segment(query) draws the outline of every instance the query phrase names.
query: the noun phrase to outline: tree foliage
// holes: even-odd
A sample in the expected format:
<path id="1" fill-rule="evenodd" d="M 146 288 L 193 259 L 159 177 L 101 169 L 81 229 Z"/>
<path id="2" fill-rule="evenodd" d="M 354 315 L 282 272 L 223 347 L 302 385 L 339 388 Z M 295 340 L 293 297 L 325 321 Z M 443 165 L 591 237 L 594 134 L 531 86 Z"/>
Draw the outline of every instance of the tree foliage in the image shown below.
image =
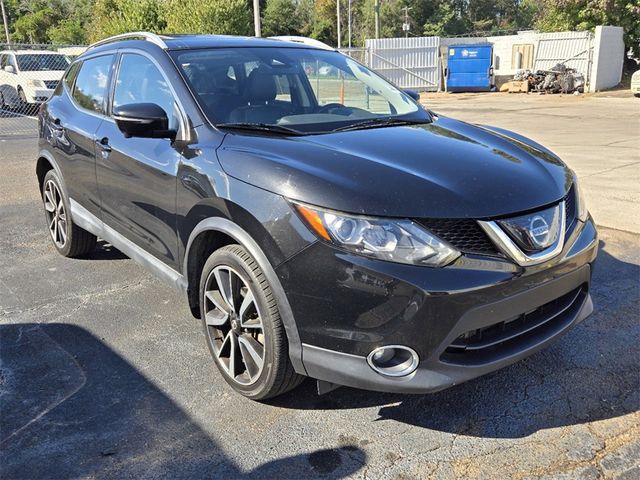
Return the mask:
<path id="1" fill-rule="evenodd" d="M 253 31 L 253 21 L 252 14 L 248 7 L 246 0 L 165 0 L 164 18 L 166 19 L 166 25 L 164 30 L 168 33 L 195 33 L 241 35 L 251 35 Z"/>
<path id="2" fill-rule="evenodd" d="M 297 15 L 298 6 L 294 0 L 271 0 L 267 2 L 263 15 L 262 24 L 262 32 L 264 36 L 283 35 L 300 35 L 301 26 L 301 20 Z"/>
<path id="3" fill-rule="evenodd" d="M 159 0 L 97 0 L 95 6 L 92 22 L 92 28 L 89 36 L 91 41 L 118 34 L 133 31 L 143 31 L 160 32 L 164 31 L 166 24 L 163 14 L 163 6 Z"/>
<path id="4" fill-rule="evenodd" d="M 640 56 L 640 0 L 600 0 L 596 1 L 582 0 L 562 0 L 558 1 L 542 0 L 542 7 L 535 21 L 535 27 L 546 32 L 569 30 L 593 30 L 598 25 L 611 25 L 623 27 L 625 44 L 628 48 L 632 48 L 636 56 Z"/>
<path id="5" fill-rule="evenodd" d="M 87 27 L 86 20 L 89 16 L 88 11 L 92 4 L 92 0 L 11 0 L 6 3 L 13 41 L 18 42 L 72 44 L 85 43 Z"/>
<path id="6" fill-rule="evenodd" d="M 208 33 L 249 35 L 253 33 L 252 0 L 5 0 L 13 40 L 18 42 L 71 44 L 82 43 L 126 31 L 145 30 L 161 33 Z M 450 35 L 512 32 L 516 30 L 535 28 L 543 31 L 592 30 L 598 25 L 618 25 L 624 27 L 625 43 L 640 55 L 640 0 L 380 0 L 380 37 L 404 36 L 402 25 L 405 20 L 403 7 L 409 7 L 410 35 Z M 309 36 L 333 45 L 337 44 L 337 25 L 336 2 L 341 1 L 341 44 L 348 44 L 348 0 L 261 0 L 263 35 L 296 35 Z M 375 0 L 352 0 L 352 44 L 358 46 L 375 35 Z"/>

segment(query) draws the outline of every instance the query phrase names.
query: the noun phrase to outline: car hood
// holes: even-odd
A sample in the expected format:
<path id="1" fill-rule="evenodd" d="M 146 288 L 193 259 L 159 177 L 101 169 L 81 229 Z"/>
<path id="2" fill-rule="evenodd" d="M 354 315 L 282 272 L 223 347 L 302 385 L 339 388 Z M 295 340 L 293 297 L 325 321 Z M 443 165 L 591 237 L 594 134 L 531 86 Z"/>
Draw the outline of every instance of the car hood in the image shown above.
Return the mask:
<path id="1" fill-rule="evenodd" d="M 66 71 L 52 70 L 49 71 L 45 70 L 40 70 L 36 71 L 23 71 L 19 72 L 19 77 L 26 78 L 36 80 L 55 80 L 57 81 L 61 79 L 65 72 Z"/>
<path id="2" fill-rule="evenodd" d="M 491 127 L 480 127 L 440 116 L 433 123 L 415 126 L 389 127 L 295 137 L 285 137 L 239 133 L 228 133 L 218 152 L 222 167 L 230 176 L 294 200 L 345 212 L 379 216 L 453 218 L 488 218 L 535 209 L 559 200 L 567 193 L 573 174 L 556 156 L 543 147 L 516 134 Z"/>

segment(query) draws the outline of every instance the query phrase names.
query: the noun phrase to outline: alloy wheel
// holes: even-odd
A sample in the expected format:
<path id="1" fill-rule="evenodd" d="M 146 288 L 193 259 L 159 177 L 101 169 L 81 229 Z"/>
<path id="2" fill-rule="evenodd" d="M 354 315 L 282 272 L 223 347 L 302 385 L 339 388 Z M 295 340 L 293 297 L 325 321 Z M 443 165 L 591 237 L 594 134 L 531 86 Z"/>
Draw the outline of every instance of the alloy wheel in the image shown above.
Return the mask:
<path id="1" fill-rule="evenodd" d="M 247 281 L 231 267 L 220 264 L 211 271 L 205 285 L 205 320 L 208 339 L 212 343 L 214 354 L 225 373 L 235 382 L 241 385 L 251 385 L 257 381 L 264 367 L 265 355 L 265 346 L 264 329 L 260 309 L 254 295 Z"/>
<path id="2" fill-rule="evenodd" d="M 44 195 L 44 204 L 51 236 L 56 246 L 62 250 L 67 242 L 67 231 L 68 225 L 66 212 L 61 194 L 59 189 L 55 182 L 50 180 L 45 184 Z"/>

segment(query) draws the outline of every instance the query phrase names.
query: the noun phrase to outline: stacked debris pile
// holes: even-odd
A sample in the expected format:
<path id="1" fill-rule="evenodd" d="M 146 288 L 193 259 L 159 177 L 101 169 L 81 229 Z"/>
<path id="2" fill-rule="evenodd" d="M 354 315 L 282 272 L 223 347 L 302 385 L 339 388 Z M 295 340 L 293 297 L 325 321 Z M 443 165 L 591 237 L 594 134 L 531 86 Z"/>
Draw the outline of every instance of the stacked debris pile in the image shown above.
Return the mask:
<path id="1" fill-rule="evenodd" d="M 530 70 L 522 70 L 517 72 L 514 76 L 513 81 L 527 81 L 529 85 L 529 90 L 544 93 L 571 93 L 576 92 L 583 93 L 585 83 L 584 76 L 576 71 L 575 69 L 569 68 L 562 64 L 558 64 L 550 70 L 538 70 L 534 72 Z"/>

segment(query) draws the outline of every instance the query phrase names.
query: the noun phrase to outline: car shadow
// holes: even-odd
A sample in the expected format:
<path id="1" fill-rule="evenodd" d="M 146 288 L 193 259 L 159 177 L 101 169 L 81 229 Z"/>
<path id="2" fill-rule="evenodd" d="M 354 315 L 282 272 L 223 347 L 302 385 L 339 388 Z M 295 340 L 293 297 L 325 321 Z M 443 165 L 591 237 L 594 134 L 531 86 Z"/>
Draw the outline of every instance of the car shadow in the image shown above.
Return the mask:
<path id="1" fill-rule="evenodd" d="M 108 242 L 103 240 L 98 240 L 98 241 L 94 250 L 85 255 L 74 257 L 79 260 L 125 260 L 130 258 L 118 249 Z"/>
<path id="2" fill-rule="evenodd" d="M 90 260 L 120 260 L 127 259 L 130 258 L 115 247 L 109 243 L 103 240 L 97 242 L 96 248 L 90 255 Z"/>
<path id="3" fill-rule="evenodd" d="M 640 342 L 640 323 L 638 317 L 640 266 L 620 260 L 608 253 L 604 242 L 600 242 L 600 250 L 594 273 L 592 292 L 596 310 L 594 314 L 546 349 L 505 369 L 437 393 L 415 396 L 369 392 L 343 387 L 318 398 L 314 382 L 308 379 L 299 389 L 270 401 L 272 405 L 285 408 L 327 410 L 379 407 L 378 421 L 392 420 L 423 428 L 471 436 L 497 438 L 522 438 L 540 430 L 624 416 L 640 409 L 640 376 L 638 372 L 637 346 Z"/>
<path id="4" fill-rule="evenodd" d="M 265 463 L 250 471 L 241 470 L 213 438 L 204 431 L 174 402 L 135 368 L 87 330 L 68 324 L 30 324 L 0 324 L 0 478 L 9 478 L 247 478 L 306 477 L 310 475 L 343 478 L 355 474 L 366 462 L 366 455 L 359 447 L 347 445 L 340 448 L 318 450 L 305 454 L 281 458 Z"/>

